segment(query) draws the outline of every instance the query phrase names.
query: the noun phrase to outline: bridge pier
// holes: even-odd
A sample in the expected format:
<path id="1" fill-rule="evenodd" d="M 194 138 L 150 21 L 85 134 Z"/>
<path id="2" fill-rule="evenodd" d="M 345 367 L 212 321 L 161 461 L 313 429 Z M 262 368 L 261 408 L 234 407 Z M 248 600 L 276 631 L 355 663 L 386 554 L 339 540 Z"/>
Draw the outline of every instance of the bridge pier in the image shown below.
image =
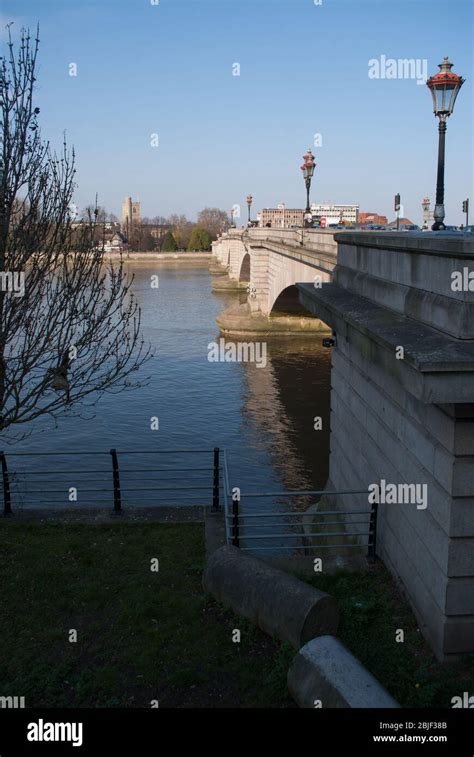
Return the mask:
<path id="1" fill-rule="evenodd" d="M 380 498 L 377 535 L 377 553 L 401 584 L 410 601 L 423 632 L 439 659 L 450 659 L 461 654 L 474 652 L 474 291 L 459 291 L 452 286 L 457 274 L 474 265 L 474 242 L 465 237 L 440 233 L 388 234 L 337 233 L 338 261 L 332 282 L 318 290 L 307 284 L 298 285 L 302 304 L 333 327 L 337 340 L 332 352 L 330 455 L 328 490 L 368 489 L 377 485 Z M 341 498 L 340 509 L 358 509 L 360 501 L 350 504 L 347 497 Z M 393 484 L 396 494 L 387 496 L 387 486 Z"/>

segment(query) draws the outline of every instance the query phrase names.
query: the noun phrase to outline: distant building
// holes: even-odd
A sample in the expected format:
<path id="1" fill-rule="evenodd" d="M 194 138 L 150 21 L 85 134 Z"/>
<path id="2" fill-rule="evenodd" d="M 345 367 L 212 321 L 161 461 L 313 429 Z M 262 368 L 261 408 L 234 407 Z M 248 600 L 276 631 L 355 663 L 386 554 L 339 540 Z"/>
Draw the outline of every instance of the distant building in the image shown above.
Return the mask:
<path id="1" fill-rule="evenodd" d="M 423 220 L 422 225 L 422 229 L 426 230 L 431 228 L 434 222 L 434 212 L 430 210 L 430 198 L 426 197 L 422 199 Z"/>
<path id="2" fill-rule="evenodd" d="M 115 232 L 111 238 L 103 242 L 103 248 L 104 252 L 120 252 L 129 247 L 123 236 L 120 232 Z"/>
<path id="3" fill-rule="evenodd" d="M 380 215 L 376 213 L 368 212 L 359 212 L 359 224 L 373 224 L 388 225 L 388 218 L 384 215 Z"/>
<path id="4" fill-rule="evenodd" d="M 359 210 L 359 205 L 329 204 L 317 204 L 313 203 L 311 206 L 311 212 L 313 216 L 313 219 L 325 219 L 326 223 L 325 222 L 326 227 L 343 223 L 350 224 L 355 224 L 358 222 Z"/>
<path id="5" fill-rule="evenodd" d="M 399 220 L 399 224 L 400 226 L 405 225 L 416 225 L 413 221 L 408 218 L 404 217 L 400 217 Z M 388 226 L 395 227 L 397 226 L 397 219 L 395 219 L 389 223 Z"/>
<path id="6" fill-rule="evenodd" d="M 145 232 L 149 232 L 156 240 L 160 241 L 172 227 L 168 224 L 152 224 L 142 224 L 142 230 Z"/>
<path id="7" fill-rule="evenodd" d="M 131 197 L 126 197 L 122 204 L 121 223 L 122 232 L 129 236 L 130 236 L 133 228 L 139 226 L 141 223 L 141 219 L 140 202 L 133 202 Z"/>
<path id="8" fill-rule="evenodd" d="M 270 226 L 274 228 L 288 228 L 292 226 L 303 226 L 304 210 L 300 209 L 288 209 L 284 204 L 280 204 L 277 208 L 263 208 L 258 215 L 259 221 L 259 226 L 263 227 Z"/>

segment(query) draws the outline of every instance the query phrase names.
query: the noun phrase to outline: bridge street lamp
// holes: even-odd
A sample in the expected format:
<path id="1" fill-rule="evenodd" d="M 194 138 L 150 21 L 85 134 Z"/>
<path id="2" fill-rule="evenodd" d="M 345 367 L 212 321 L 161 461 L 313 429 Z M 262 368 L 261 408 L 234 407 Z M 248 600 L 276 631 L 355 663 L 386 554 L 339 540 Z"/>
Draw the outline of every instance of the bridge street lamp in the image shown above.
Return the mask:
<path id="1" fill-rule="evenodd" d="M 307 198 L 306 203 L 306 207 L 304 219 L 304 226 L 308 227 L 311 226 L 311 222 L 308 217 L 311 213 L 309 196 L 310 192 L 311 182 L 316 164 L 311 150 L 309 150 L 303 155 L 304 162 L 301 168 L 306 187 Z"/>
<path id="2" fill-rule="evenodd" d="M 247 196 L 246 200 L 248 207 L 248 226 L 252 225 L 251 224 L 251 207 L 253 199 L 252 195 L 250 194 L 248 195 Z"/>
<path id="3" fill-rule="evenodd" d="M 451 71 L 453 65 L 446 56 L 439 65 L 440 71 L 427 80 L 427 85 L 432 93 L 434 114 L 439 118 L 439 135 L 438 158 L 436 200 L 432 230 L 436 231 L 445 229 L 444 220 L 445 216 L 444 199 L 445 138 L 447 118 L 452 114 L 457 96 L 461 87 L 465 80 L 460 76 Z"/>

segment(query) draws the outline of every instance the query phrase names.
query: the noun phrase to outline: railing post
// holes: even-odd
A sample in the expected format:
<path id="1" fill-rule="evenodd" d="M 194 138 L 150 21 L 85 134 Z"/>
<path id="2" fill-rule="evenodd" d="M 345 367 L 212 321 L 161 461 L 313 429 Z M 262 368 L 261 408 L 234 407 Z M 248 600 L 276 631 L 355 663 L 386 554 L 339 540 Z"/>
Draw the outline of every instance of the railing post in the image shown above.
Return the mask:
<path id="1" fill-rule="evenodd" d="M 378 504 L 376 500 L 372 505 L 369 524 L 369 531 L 368 552 L 367 556 L 370 562 L 374 563 L 376 559 L 377 526 Z"/>
<path id="2" fill-rule="evenodd" d="M 220 468 L 219 461 L 220 453 L 219 448 L 215 447 L 214 449 L 213 468 L 213 491 L 212 512 L 216 512 L 220 510 L 219 503 L 219 480 Z"/>
<path id="3" fill-rule="evenodd" d="M 240 544 L 239 537 L 239 516 L 240 496 L 240 492 L 236 492 L 233 496 L 232 503 L 233 527 L 232 543 L 235 547 L 239 548 Z"/>
<path id="4" fill-rule="evenodd" d="M 3 512 L 4 516 L 8 516 L 12 514 L 11 503 L 11 497 L 9 477 L 7 464 L 5 454 L 3 451 L 0 451 L 0 456 L 2 471 L 3 485 L 4 507 Z"/>
<path id="5" fill-rule="evenodd" d="M 120 477 L 117 453 L 116 449 L 111 449 L 110 452 L 112 458 L 113 474 L 114 502 L 114 513 L 122 513 L 121 500 Z"/>

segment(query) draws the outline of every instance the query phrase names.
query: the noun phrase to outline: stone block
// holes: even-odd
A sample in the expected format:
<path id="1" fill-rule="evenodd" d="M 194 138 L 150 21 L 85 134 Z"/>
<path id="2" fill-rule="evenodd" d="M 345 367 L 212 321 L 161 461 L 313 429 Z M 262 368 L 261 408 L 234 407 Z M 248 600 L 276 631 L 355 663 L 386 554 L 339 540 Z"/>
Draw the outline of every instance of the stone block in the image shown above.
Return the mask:
<path id="1" fill-rule="evenodd" d="M 287 680 L 290 693 L 300 708 L 312 708 L 316 706 L 324 708 L 395 708 L 400 707 L 396 701 L 377 680 L 346 648 L 335 636 L 320 636 L 304 645 L 295 657 L 289 670 Z"/>
<path id="2" fill-rule="evenodd" d="M 336 601 L 331 597 L 290 575 L 273 567 L 233 546 L 224 546 L 213 553 L 209 558 L 203 577 L 203 588 L 212 594 L 216 599 L 256 624 L 267 633 L 292 644 L 297 650 L 310 639 L 322 634 L 335 633 L 339 622 L 339 612 Z"/>

